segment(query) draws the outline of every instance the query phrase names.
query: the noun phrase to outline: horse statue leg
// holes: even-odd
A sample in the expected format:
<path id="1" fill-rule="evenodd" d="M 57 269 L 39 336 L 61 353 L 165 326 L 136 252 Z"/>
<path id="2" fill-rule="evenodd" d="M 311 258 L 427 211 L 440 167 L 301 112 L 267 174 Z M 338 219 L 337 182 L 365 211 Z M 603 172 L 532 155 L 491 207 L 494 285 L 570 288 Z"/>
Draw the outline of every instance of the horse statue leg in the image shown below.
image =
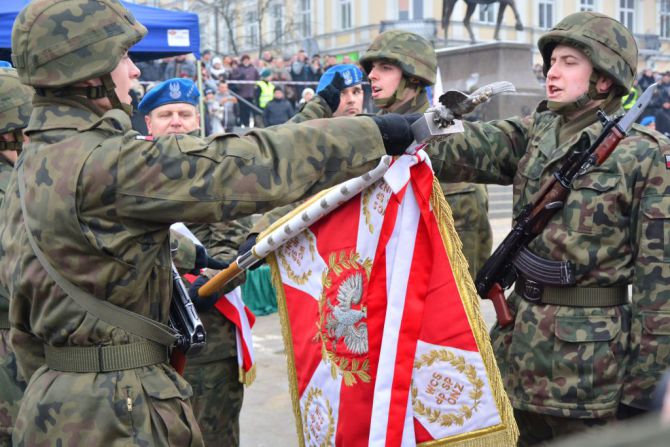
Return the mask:
<path id="1" fill-rule="evenodd" d="M 477 5 L 473 2 L 466 2 L 467 8 L 465 16 L 463 20 L 463 23 L 470 36 L 471 44 L 475 44 L 476 40 L 475 36 L 470 24 L 470 19 L 474 12 Z"/>
<path id="2" fill-rule="evenodd" d="M 450 22 L 450 18 L 453 12 L 454 6 L 457 0 L 443 0 L 442 25 L 444 29 L 445 43 L 448 39 L 448 29 Z"/>
<path id="3" fill-rule="evenodd" d="M 507 0 L 507 4 L 511 7 L 514 14 L 516 23 L 515 24 L 515 29 L 518 31 L 523 31 L 524 28 L 521 19 L 520 15 L 516 6 L 515 0 Z"/>

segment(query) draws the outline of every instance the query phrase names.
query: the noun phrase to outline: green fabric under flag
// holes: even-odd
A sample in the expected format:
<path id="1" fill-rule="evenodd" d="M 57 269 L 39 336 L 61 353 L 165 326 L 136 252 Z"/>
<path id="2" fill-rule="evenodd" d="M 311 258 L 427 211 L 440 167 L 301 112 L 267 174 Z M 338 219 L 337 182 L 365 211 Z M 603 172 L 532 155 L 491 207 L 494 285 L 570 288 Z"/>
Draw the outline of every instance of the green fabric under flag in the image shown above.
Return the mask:
<path id="1" fill-rule="evenodd" d="M 242 295 L 245 305 L 257 316 L 262 316 L 277 312 L 276 292 L 271 282 L 270 269 L 268 265 L 264 265 L 254 270 L 248 270 L 246 273 L 247 276 L 246 281 L 242 286 Z"/>

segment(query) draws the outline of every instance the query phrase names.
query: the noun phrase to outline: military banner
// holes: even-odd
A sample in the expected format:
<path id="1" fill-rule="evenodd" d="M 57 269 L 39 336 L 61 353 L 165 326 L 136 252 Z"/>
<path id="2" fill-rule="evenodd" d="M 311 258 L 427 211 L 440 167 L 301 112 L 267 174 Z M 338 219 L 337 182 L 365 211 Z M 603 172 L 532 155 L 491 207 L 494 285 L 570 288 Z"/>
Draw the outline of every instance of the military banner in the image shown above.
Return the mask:
<path id="1" fill-rule="evenodd" d="M 423 151 L 398 158 L 383 177 L 278 249 L 268 260 L 272 267 L 287 353 L 290 385 L 300 445 L 376 446 L 437 445 L 453 444 L 479 446 L 515 445 L 517 430 L 479 311 L 478 300 L 464 260 L 448 208 Z"/>

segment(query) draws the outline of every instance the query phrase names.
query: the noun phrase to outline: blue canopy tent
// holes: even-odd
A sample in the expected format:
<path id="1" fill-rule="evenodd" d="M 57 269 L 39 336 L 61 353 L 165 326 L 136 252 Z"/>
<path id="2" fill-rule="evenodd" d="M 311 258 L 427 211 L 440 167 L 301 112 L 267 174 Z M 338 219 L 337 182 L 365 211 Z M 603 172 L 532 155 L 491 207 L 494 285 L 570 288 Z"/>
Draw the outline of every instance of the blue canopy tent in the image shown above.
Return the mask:
<path id="1" fill-rule="evenodd" d="M 161 9 L 127 2 L 122 2 L 133 14 L 137 20 L 148 28 L 148 33 L 143 40 L 130 49 L 132 59 L 139 61 L 192 53 L 200 60 L 200 54 L 199 50 L 200 42 L 198 15 L 191 13 Z M 29 3 L 29 0 L 0 0 L 0 60 L 10 61 L 11 47 L 11 33 L 14 20 L 22 8 Z"/>

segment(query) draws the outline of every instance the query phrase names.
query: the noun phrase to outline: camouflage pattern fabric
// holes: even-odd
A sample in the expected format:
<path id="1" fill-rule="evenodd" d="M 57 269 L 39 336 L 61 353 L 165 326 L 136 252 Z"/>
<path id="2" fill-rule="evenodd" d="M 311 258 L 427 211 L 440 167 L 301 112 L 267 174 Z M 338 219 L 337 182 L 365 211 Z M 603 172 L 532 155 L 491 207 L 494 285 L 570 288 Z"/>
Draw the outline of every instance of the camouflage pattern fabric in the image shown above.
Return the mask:
<path id="1" fill-rule="evenodd" d="M 26 384 L 18 375 L 15 355 L 9 341 L 9 329 L 0 327 L 0 446 L 10 446 L 12 429 L 18 412 L 20 403 Z M 4 195 L 12 172 L 14 167 L 0 154 L 0 201 L 4 199 Z M 8 320 L 9 298 L 8 293 L 4 286 L 0 286 L 0 318 Z"/>
<path id="2" fill-rule="evenodd" d="M 224 445 L 234 447 L 239 445 L 239 416 L 243 400 L 244 386 L 239 380 L 239 368 L 237 358 L 236 329 L 233 323 L 226 319 L 216 308 L 200 313 L 207 335 L 207 343 L 205 349 L 197 355 L 188 357 L 184 377 L 191 385 L 193 389 L 192 403 L 195 416 L 202 432 L 205 445 Z M 188 225 L 196 237 L 203 243 L 209 255 L 226 262 L 232 262 L 237 255 L 238 248 L 245 240 L 254 222 L 260 216 L 254 215 L 224 223 Z M 240 280 L 226 287 L 226 291 L 236 287 Z"/>
<path id="3" fill-rule="evenodd" d="M 221 135 L 205 140 L 184 135 L 163 137 L 147 142 L 131 130 L 129 117 L 117 109 L 98 116 L 87 100 L 72 98 L 36 100 L 27 132 L 31 138 L 20 159 L 25 171 L 28 215 L 24 218 L 48 260 L 70 281 L 98 298 L 166 324 L 171 299 L 169 225 L 175 222 L 220 222 L 263 211 L 296 200 L 371 169 L 385 152 L 377 127 L 370 118 L 354 118 L 289 125 L 251 132 L 247 136 Z M 192 388 L 166 364 L 107 373 L 65 373 L 43 368 L 31 379 L 16 423 L 16 444 L 55 444 L 72 438 L 100 445 L 122 445 L 134 438 L 158 445 L 202 445 L 201 436 L 188 401 Z M 142 341 L 139 337 L 90 316 L 59 290 L 37 261 L 27 241 L 15 177 L 11 180 L 5 202 L 6 224 L 0 234 L 0 244 L 5 255 L 0 262 L 0 279 L 9 285 L 11 336 L 20 370 L 30 377 L 37 362 L 32 360 L 39 348 L 34 343 L 61 346 L 120 345 Z M 358 153 L 358 147 L 368 147 L 366 153 Z"/>
<path id="4" fill-rule="evenodd" d="M 481 185 L 469 183 L 456 183 L 452 184 L 441 182 L 441 186 L 446 199 L 452 211 L 455 227 L 462 244 L 462 251 L 468 262 L 468 268 L 473 279 L 491 254 L 492 244 L 492 231 L 488 216 L 488 193 L 485 185 Z"/>
<path id="5" fill-rule="evenodd" d="M 514 324 L 502 329 L 496 325 L 492 331 L 494 349 L 510 400 L 515 408 L 549 415 L 573 418 L 609 418 L 615 413 L 620 402 L 639 408 L 648 408 L 656 380 L 670 362 L 670 308 L 664 271 L 668 268 L 666 232 L 670 216 L 670 172 L 666 167 L 665 156 L 670 154 L 670 142 L 659 134 L 636 125 L 603 165 L 591 169 L 576 179 L 564 208 L 553 217 L 544 231 L 528 246 L 532 252 L 546 259 L 572 262 L 578 287 L 610 287 L 633 284 L 632 304 L 610 307 L 572 307 L 531 304 L 512 292 L 508 302 L 515 317 Z M 565 124 L 559 116 L 540 107 L 532 116 L 481 123 L 464 123 L 465 131 L 427 148 L 437 175 L 441 180 L 505 184 L 513 184 L 514 212 L 515 218 L 566 158 L 583 134 L 591 143 L 603 129 L 593 109 Z M 613 100 L 604 108 L 609 114 L 616 113 L 621 101 Z"/>
<path id="6" fill-rule="evenodd" d="M 188 237 L 176 231 L 172 230 L 170 232 L 170 249 L 173 263 L 181 275 L 192 272 L 196 266 L 196 244 Z"/>
<path id="7" fill-rule="evenodd" d="M 31 101 L 34 93 L 31 88 L 20 83 L 16 70 L 5 68 L 0 68 L 0 134 L 5 134 L 17 130 L 23 129 L 27 125 L 32 109 Z"/>

